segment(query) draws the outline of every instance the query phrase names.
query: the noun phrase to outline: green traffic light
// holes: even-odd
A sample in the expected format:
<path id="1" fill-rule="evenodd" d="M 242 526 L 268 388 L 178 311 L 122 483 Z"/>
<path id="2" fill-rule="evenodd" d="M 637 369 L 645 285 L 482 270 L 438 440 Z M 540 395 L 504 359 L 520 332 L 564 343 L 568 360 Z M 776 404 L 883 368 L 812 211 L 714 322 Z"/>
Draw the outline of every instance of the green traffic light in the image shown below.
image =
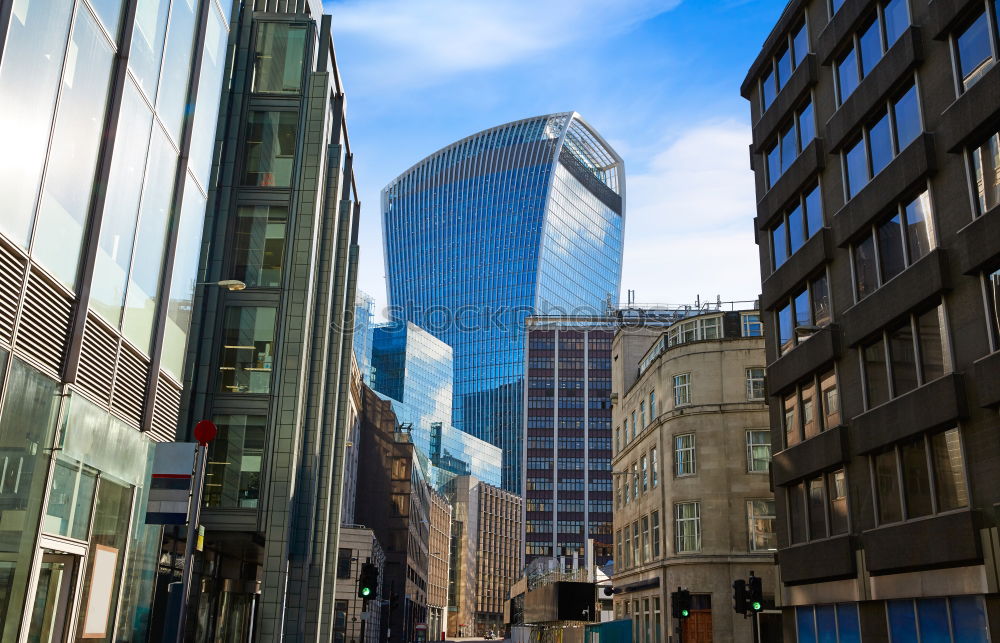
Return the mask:
<path id="1" fill-rule="evenodd" d="M 751 605 L 752 609 L 755 611 L 760 611 L 762 607 L 762 603 L 754 601 Z"/>
<path id="2" fill-rule="evenodd" d="M 681 616 L 684 617 L 688 617 L 689 615 L 689 611 L 685 609 L 683 610 L 681 610 Z"/>
<path id="3" fill-rule="evenodd" d="M 361 593 L 363 597 L 368 597 L 371 593 L 371 589 L 367 587 L 365 587 L 361 589 Z"/>

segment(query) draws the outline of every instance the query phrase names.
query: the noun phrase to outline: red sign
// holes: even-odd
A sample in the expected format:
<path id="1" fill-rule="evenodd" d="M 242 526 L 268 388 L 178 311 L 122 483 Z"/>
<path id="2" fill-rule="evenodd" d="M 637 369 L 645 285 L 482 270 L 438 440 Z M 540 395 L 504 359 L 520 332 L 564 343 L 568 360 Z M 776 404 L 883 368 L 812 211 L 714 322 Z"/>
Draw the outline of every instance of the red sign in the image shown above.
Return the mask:
<path id="1" fill-rule="evenodd" d="M 201 446 L 207 446 L 216 436 L 218 431 L 216 425 L 212 422 L 208 420 L 201 420 L 196 425 L 194 429 L 194 436 L 198 441 Z"/>

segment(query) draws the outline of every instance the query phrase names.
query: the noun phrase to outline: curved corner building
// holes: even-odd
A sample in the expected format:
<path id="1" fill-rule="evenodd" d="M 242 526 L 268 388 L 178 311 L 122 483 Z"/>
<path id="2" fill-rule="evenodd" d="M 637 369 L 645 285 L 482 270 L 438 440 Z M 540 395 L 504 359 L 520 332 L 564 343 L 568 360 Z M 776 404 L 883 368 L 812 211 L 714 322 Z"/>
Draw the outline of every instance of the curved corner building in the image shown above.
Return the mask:
<path id="1" fill-rule="evenodd" d="M 525 318 L 532 314 L 598 313 L 617 303 L 621 274 L 625 193 L 623 160 L 577 113 L 560 113 L 517 121 L 486 130 L 448 146 L 420 161 L 386 186 L 381 193 L 390 317 L 416 323 L 453 347 L 454 361 L 453 424 L 458 428 L 504 449 L 503 488 L 520 492 Z"/>

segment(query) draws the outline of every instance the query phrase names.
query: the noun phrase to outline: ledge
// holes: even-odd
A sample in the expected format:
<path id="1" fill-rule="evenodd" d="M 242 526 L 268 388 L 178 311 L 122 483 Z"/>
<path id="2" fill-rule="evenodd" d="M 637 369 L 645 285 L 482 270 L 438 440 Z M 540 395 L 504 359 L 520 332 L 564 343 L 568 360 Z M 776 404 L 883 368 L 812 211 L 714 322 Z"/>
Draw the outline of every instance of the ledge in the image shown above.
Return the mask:
<path id="1" fill-rule="evenodd" d="M 935 380 L 853 418 L 850 429 L 850 441 L 854 455 L 862 455 L 936 428 L 956 424 L 959 419 L 967 415 L 962 376 L 955 372 Z"/>
<path id="2" fill-rule="evenodd" d="M 919 182 L 935 169 L 933 138 L 931 134 L 923 133 L 901 152 L 878 174 L 834 215 L 831 226 L 834 233 L 834 241 L 837 246 L 845 247 L 860 232 L 881 215 L 895 207 L 899 200 Z"/>
<path id="3" fill-rule="evenodd" d="M 753 135 L 754 149 L 758 152 L 762 152 L 763 145 L 776 135 L 777 128 L 787 120 L 790 114 L 810 88 L 818 82 L 817 65 L 815 54 L 807 54 L 806 58 L 793 72 L 788 81 L 778 94 L 775 99 L 753 128 Z"/>
<path id="4" fill-rule="evenodd" d="M 760 52 L 751 65 L 741 85 L 740 91 L 742 96 L 749 100 L 757 80 L 762 73 L 765 63 L 771 60 L 797 18 L 802 14 L 802 7 L 806 4 L 806 0 L 790 0 L 770 33 L 763 44 Z"/>
<path id="5" fill-rule="evenodd" d="M 910 27 L 901 36 L 877 64 L 870 74 L 863 79 L 855 90 L 826 123 L 825 133 L 830 153 L 838 151 L 847 136 L 857 131 L 858 126 L 867 120 L 880 107 L 884 107 L 891 93 L 901 84 L 901 80 L 912 78 L 912 75 L 906 76 L 922 61 L 919 27 Z"/>
<path id="6" fill-rule="evenodd" d="M 873 575 L 922 569 L 952 566 L 980 561 L 982 557 L 979 534 L 971 511 L 965 510 L 905 522 L 864 532 L 861 537 L 868 571 Z"/>
<path id="7" fill-rule="evenodd" d="M 990 408 L 1000 406 L 1000 350 L 973 362 L 973 372 L 979 405 L 986 408 Z"/>
<path id="8" fill-rule="evenodd" d="M 981 0 L 931 0 L 928 7 L 929 18 L 927 22 L 928 30 L 935 40 L 944 40 L 948 39 L 948 33 L 961 18 L 965 17 L 967 10 L 976 5 L 982 5 Z"/>
<path id="9" fill-rule="evenodd" d="M 768 394 L 772 396 L 782 394 L 806 377 L 836 359 L 839 352 L 839 343 L 836 336 L 837 326 L 830 325 L 817 332 L 787 353 L 770 364 L 767 369 Z"/>
<path id="10" fill-rule="evenodd" d="M 780 178 L 763 196 L 758 202 L 757 207 L 758 217 L 762 220 L 769 221 L 776 212 L 788 206 L 793 199 L 797 199 L 804 184 L 825 167 L 825 158 L 823 140 L 816 138 L 809 144 Z"/>
<path id="11" fill-rule="evenodd" d="M 949 288 L 947 268 L 947 259 L 944 249 L 935 249 L 865 298 L 843 312 L 840 320 L 843 326 L 845 346 L 852 347 L 905 316 L 925 302 L 936 297 Z"/>
<path id="12" fill-rule="evenodd" d="M 809 239 L 776 270 L 763 281 L 760 303 L 760 310 L 770 310 L 786 297 L 811 274 L 826 262 L 832 260 L 833 254 L 832 234 L 829 228 L 824 227 Z"/>
<path id="13" fill-rule="evenodd" d="M 863 18 L 867 17 L 877 4 L 874 0 L 855 0 L 845 2 L 829 21 L 816 40 L 816 49 L 819 60 L 824 65 L 831 65 L 834 55 L 840 51 L 847 41 L 857 30 Z"/>
<path id="14" fill-rule="evenodd" d="M 780 566 L 782 582 L 786 584 L 793 584 L 856 577 L 855 557 L 849 534 L 794 546 L 779 550 L 777 557 Z"/>
<path id="15" fill-rule="evenodd" d="M 995 65 L 957 99 L 943 111 L 936 129 L 942 148 L 949 152 L 957 153 L 972 145 L 980 143 L 988 137 L 997 132 L 996 118 L 1000 115 L 1000 102 L 996 99 L 1000 94 L 1000 63 Z"/>
<path id="16" fill-rule="evenodd" d="M 963 274 L 975 275 L 984 270 L 992 270 L 1000 265 L 1000 206 L 996 206 L 958 231 L 955 244 L 956 263 Z"/>
<path id="17" fill-rule="evenodd" d="M 850 459 L 847 447 L 848 431 L 846 426 L 840 425 L 773 455 L 771 468 L 774 484 L 779 487 L 836 466 Z"/>

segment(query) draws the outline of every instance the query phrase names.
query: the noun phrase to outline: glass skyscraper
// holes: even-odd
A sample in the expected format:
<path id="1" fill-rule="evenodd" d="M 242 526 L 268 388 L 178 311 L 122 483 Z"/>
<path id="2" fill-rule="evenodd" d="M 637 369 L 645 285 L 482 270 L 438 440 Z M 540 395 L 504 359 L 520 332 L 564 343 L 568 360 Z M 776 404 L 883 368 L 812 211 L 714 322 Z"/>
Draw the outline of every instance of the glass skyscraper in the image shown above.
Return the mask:
<path id="1" fill-rule="evenodd" d="M 428 156 L 387 185 L 381 193 L 390 314 L 395 319 L 415 322 L 454 348 L 453 424 L 458 428 L 504 449 L 503 488 L 518 491 L 521 479 L 524 319 L 531 314 L 599 312 L 616 303 L 620 285 L 625 192 L 622 160 L 597 132 L 574 113 L 559 113 L 512 122 L 472 135 Z"/>

